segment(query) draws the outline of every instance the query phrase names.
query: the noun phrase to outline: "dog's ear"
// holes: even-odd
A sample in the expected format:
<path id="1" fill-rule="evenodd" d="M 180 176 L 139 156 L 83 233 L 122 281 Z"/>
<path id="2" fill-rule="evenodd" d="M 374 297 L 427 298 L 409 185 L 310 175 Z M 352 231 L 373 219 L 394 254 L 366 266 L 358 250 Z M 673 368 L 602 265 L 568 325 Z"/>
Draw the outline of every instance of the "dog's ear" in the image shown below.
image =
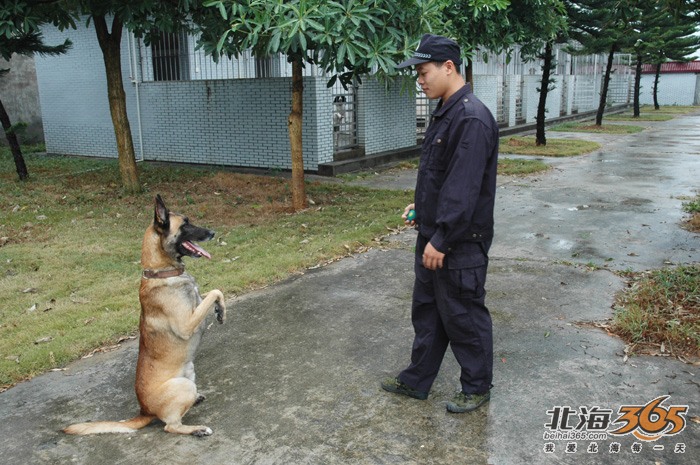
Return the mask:
<path id="1" fill-rule="evenodd" d="M 158 193 L 155 199 L 154 222 L 154 226 L 158 232 L 167 232 L 169 229 L 169 212 L 160 195 Z"/>

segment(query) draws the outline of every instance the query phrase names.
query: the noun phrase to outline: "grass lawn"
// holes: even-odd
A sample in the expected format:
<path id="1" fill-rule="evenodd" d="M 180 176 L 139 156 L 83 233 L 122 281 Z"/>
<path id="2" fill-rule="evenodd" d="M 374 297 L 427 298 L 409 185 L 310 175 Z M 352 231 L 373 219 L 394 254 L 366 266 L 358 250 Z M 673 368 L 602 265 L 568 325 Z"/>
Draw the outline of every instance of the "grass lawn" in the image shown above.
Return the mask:
<path id="1" fill-rule="evenodd" d="M 526 137 L 511 137 L 501 139 L 499 147 L 500 152 L 508 154 L 535 155 L 554 157 L 561 157 L 574 156 L 588 153 L 600 149 L 600 144 L 590 141 L 567 139 L 547 138 L 547 145 L 541 146 L 536 145 L 534 136 Z"/>
<path id="2" fill-rule="evenodd" d="M 654 113 L 642 112 L 640 109 L 640 114 L 638 117 L 634 117 L 632 112 L 627 112 L 606 116 L 605 119 L 616 121 L 666 121 L 670 120 L 674 118 L 674 114 L 662 113 Z"/>
<path id="3" fill-rule="evenodd" d="M 307 182 L 307 195 L 314 202 L 307 211 L 291 214 L 288 181 L 278 177 L 238 174 L 220 170 L 140 164 L 140 179 L 146 192 L 136 195 L 125 195 L 121 192 L 117 160 L 25 155 L 30 175 L 28 182 L 18 182 L 12 157 L 5 150 L 0 157 L 0 294 L 4 297 L 0 312 L 0 389 L 47 370 L 60 367 L 98 347 L 113 345 L 122 337 L 136 335 L 139 316 L 140 249 L 144 231 L 152 219 L 155 193 L 160 193 L 171 210 L 188 215 L 194 223 L 214 229 L 218 233 L 214 241 L 203 244 L 212 255 L 212 260 L 185 260 L 203 293 L 217 287 L 227 296 L 264 286 L 303 270 L 379 244 L 378 239 L 403 225 L 400 215 L 413 196 L 412 191 L 375 190 L 334 183 Z"/>
<path id="4" fill-rule="evenodd" d="M 647 353 L 678 356 L 688 361 L 695 361 L 700 354 L 700 264 L 671 267 L 631 275 L 628 288 L 617 296 L 614 306 L 614 317 L 610 330 L 623 338 L 628 344 L 627 354 Z"/>
<path id="5" fill-rule="evenodd" d="M 498 175 L 526 175 L 546 171 L 550 168 L 546 163 L 538 160 L 514 159 L 499 157 L 498 164 Z M 341 179 L 347 182 L 351 182 L 355 180 L 362 179 L 376 175 L 377 173 L 373 171 L 365 171 L 363 172 L 348 173 L 337 176 Z M 399 170 L 418 169 L 419 165 L 419 158 L 413 158 L 413 159 L 402 161 L 388 171 Z"/>
<path id="6" fill-rule="evenodd" d="M 640 113 L 659 113 L 674 114 L 679 115 L 691 113 L 696 111 L 700 111 L 700 106 L 685 106 L 665 105 L 661 105 L 657 111 L 653 105 L 642 105 L 640 108 Z"/>
<path id="7" fill-rule="evenodd" d="M 506 158 L 502 157 L 498 159 L 499 169 L 499 175 L 508 174 L 506 175 L 523 176 L 543 172 L 549 170 L 550 166 L 540 160 L 532 160 L 512 158 Z"/>
<path id="8" fill-rule="evenodd" d="M 600 126 L 595 125 L 593 121 L 575 122 L 569 122 L 557 125 L 550 128 L 549 129 L 553 131 L 572 132 L 588 132 L 612 134 L 632 134 L 640 132 L 645 128 L 640 126 L 626 125 L 620 125 L 616 124 L 610 125 L 604 125 L 605 118 L 602 125 Z"/>

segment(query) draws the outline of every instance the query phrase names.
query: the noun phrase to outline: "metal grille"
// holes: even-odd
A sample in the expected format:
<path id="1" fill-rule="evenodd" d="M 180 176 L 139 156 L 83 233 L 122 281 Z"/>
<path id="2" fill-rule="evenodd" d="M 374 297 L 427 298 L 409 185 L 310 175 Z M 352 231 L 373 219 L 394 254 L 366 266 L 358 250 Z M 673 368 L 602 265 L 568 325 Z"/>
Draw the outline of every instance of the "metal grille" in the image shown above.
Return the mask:
<path id="1" fill-rule="evenodd" d="M 569 85 L 568 81 L 567 76 L 563 76 L 561 80 L 561 98 L 560 111 L 560 115 L 567 115 L 568 97 L 568 85 Z"/>
<path id="2" fill-rule="evenodd" d="M 152 66 L 152 75 L 154 81 L 165 81 L 189 79 L 189 55 L 187 52 L 187 34 L 183 32 L 179 33 L 162 33 L 159 38 L 153 41 L 150 48 L 151 51 L 150 62 Z"/>
<path id="3" fill-rule="evenodd" d="M 333 125 L 334 147 L 335 152 L 352 149 L 358 147 L 357 126 L 356 116 L 357 104 L 357 94 L 354 86 L 350 86 L 346 89 L 337 81 L 333 88 L 332 96 L 333 98 Z"/>
<path id="4" fill-rule="evenodd" d="M 418 85 L 416 85 L 416 124 L 417 140 L 421 141 L 429 124 L 431 111 L 430 101 Z"/>
<path id="5" fill-rule="evenodd" d="M 507 124 L 508 119 L 508 115 L 506 109 L 507 86 L 506 81 L 502 75 L 498 75 L 497 85 L 500 92 L 496 92 L 498 96 L 497 101 L 496 122 L 500 124 Z"/>
<path id="6" fill-rule="evenodd" d="M 198 37 L 180 33 L 164 34 L 149 46 L 134 37 L 129 41 L 130 53 L 141 75 L 133 77 L 145 81 L 238 79 L 291 77 L 291 66 L 284 55 L 268 57 L 255 57 L 249 50 L 233 58 L 221 57 L 217 63 L 201 50 L 195 50 Z M 524 83 L 521 77 L 525 74 L 540 74 L 542 61 L 538 59 L 523 62 L 519 47 L 515 46 L 511 52 L 509 60 L 506 53 L 496 54 L 479 51 L 473 57 L 473 73 L 476 77 L 487 75 L 498 77 L 498 96 L 496 102 L 496 118 L 499 123 L 506 124 L 514 110 L 516 124 L 525 123 L 523 104 Z M 565 114 L 569 102 L 572 114 L 598 107 L 596 95 L 605 66 L 607 56 L 602 54 L 581 56 L 571 55 L 563 51 L 563 46 L 556 46 L 557 63 L 555 74 L 574 77 L 562 80 L 561 114 Z M 333 89 L 329 104 L 333 105 L 334 152 L 358 148 L 357 123 L 356 119 L 358 107 L 356 88 L 345 89 L 337 83 Z M 622 103 L 630 101 L 631 54 L 617 54 L 615 58 L 613 80 L 609 93 L 609 103 Z M 416 129 L 417 141 L 421 140 L 430 121 L 430 114 L 437 102 L 431 102 L 418 87 L 416 93 Z M 520 80 L 510 81 L 515 87 L 515 108 L 509 108 L 506 100 L 508 76 L 521 76 Z M 308 64 L 304 68 L 304 76 L 324 76 L 323 70 Z M 572 87 L 573 98 L 569 101 L 568 85 Z"/>
<path id="7" fill-rule="evenodd" d="M 525 119 L 523 115 L 523 98 L 524 84 L 524 80 L 521 75 L 518 83 L 516 91 L 515 104 L 515 124 L 517 125 L 525 123 Z"/>

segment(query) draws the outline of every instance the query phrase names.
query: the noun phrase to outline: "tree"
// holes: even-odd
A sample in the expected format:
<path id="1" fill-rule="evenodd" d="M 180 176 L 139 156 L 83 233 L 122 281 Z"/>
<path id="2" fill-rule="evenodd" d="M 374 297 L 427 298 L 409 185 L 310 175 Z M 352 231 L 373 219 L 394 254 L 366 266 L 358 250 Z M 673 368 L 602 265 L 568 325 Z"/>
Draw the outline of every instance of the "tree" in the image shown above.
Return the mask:
<path id="1" fill-rule="evenodd" d="M 187 0 L 170 1 L 166 0 L 145 0 L 124 2 L 113 0 L 62 0 L 58 2 L 66 11 L 78 17 L 86 17 L 86 26 L 93 24 L 103 56 L 106 74 L 109 106 L 115 134 L 118 153 L 119 167 L 123 188 L 126 192 L 133 193 L 141 190 L 137 171 L 133 141 L 126 108 L 126 101 L 121 69 L 121 42 L 124 29 L 130 30 L 138 37 L 142 37 L 147 44 L 162 33 L 187 28 L 189 11 L 195 7 L 195 2 Z"/>
<path id="2" fill-rule="evenodd" d="M 521 46 L 521 53 L 525 60 L 533 56 L 542 59 L 542 77 L 540 87 L 537 89 L 539 93 L 538 109 L 536 119 L 536 146 L 546 145 L 545 127 L 546 111 L 546 103 L 548 92 L 554 90 L 554 80 L 550 75 L 556 64 L 553 53 L 553 44 L 563 42 L 567 37 L 567 19 L 565 6 L 561 0 L 514 0 L 510 6 L 518 13 L 513 21 L 519 29 L 518 36 L 518 42 Z"/>
<path id="3" fill-rule="evenodd" d="M 566 0 L 567 11 L 570 22 L 570 36 L 578 43 L 580 48 L 570 48 L 571 52 L 577 54 L 592 54 L 607 53 L 606 65 L 595 123 L 597 126 L 601 126 L 607 100 L 607 95 L 615 53 L 630 46 L 634 42 L 631 37 L 637 12 L 634 6 L 635 0 L 620 0 L 613 2 L 606 0 Z"/>
<path id="4" fill-rule="evenodd" d="M 553 41 L 566 30 L 566 13 L 562 0 L 501 0 L 461 1 L 457 0 L 452 2 L 445 10 L 445 15 L 448 20 L 446 27 L 456 35 L 458 43 L 467 51 L 468 59 L 465 79 L 473 85 L 473 73 L 472 56 L 480 51 L 497 53 L 510 52 L 513 46 L 520 45 L 522 54 L 525 59 L 544 58 L 543 79 L 539 92 L 537 144 L 546 144 L 544 133 L 544 124 L 547 92 L 554 89 L 551 86 L 550 71 L 553 65 L 552 48 Z"/>
<path id="5" fill-rule="evenodd" d="M 44 44 L 40 29 L 42 25 L 49 23 L 56 25 L 69 25 L 73 23 L 71 17 L 63 11 L 44 1 L 34 0 L 23 1 L 15 0 L 4 2 L 0 6 L 0 56 L 9 62 L 13 55 L 31 56 L 35 54 L 46 55 L 58 55 L 66 52 L 72 44 L 68 39 L 63 44 L 52 46 Z M 15 164 L 17 173 L 20 180 L 26 180 L 29 176 L 28 170 L 22 154 L 16 131 L 17 125 L 12 125 L 11 119 L 0 99 L 0 121 L 4 130 Z M 0 69 L 0 78 L 11 70 L 9 69 Z"/>
<path id="6" fill-rule="evenodd" d="M 200 28 L 202 48 L 216 58 L 222 54 L 230 56 L 237 55 L 248 49 L 258 56 L 285 54 L 292 67 L 292 88 L 291 109 L 288 119 L 292 166 L 291 192 L 293 210 L 298 211 L 307 207 L 305 189 L 302 144 L 303 82 L 302 72 L 305 65 L 316 65 L 329 76 L 329 88 L 338 80 L 345 85 L 361 79 L 364 74 L 374 72 L 386 77 L 393 73 L 397 62 L 412 52 L 422 33 L 429 32 L 438 21 L 441 4 L 439 0 L 340 0 L 334 1 L 312 0 L 218 0 L 203 2 L 211 10 L 199 12 L 192 17 Z"/>
<path id="7" fill-rule="evenodd" d="M 653 15 L 649 13 L 644 22 L 650 31 L 646 35 L 639 38 L 640 41 L 635 49 L 639 51 L 644 62 L 655 65 L 655 76 L 653 88 L 653 97 L 655 110 L 659 109 L 657 94 L 661 65 L 667 61 L 678 61 L 683 62 L 691 60 L 691 55 L 700 48 L 700 36 L 695 35 L 698 29 L 698 15 L 691 10 L 685 11 L 657 6 Z"/>
<path id="8" fill-rule="evenodd" d="M 452 0 L 444 10 L 445 22 L 443 28 L 447 35 L 453 35 L 467 57 L 465 80 L 473 85 L 473 57 L 478 51 L 500 53 L 519 41 L 518 33 L 511 27 L 511 22 L 506 10 L 511 4 L 511 0 L 476 0 L 470 1 Z"/>

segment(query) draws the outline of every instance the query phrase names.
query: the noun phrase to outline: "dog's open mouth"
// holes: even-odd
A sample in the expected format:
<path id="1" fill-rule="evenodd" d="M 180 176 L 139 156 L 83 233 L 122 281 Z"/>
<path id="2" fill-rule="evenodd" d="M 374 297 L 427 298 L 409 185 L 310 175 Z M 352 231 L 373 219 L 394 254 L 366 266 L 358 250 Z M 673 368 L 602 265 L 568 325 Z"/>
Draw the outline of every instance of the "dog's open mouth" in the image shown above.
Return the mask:
<path id="1" fill-rule="evenodd" d="M 190 256 L 197 258 L 202 257 L 206 257 L 207 259 L 211 259 L 211 255 L 205 250 L 201 247 L 195 243 L 187 241 L 182 242 L 182 247 L 186 249 L 186 250 L 190 252 Z"/>

